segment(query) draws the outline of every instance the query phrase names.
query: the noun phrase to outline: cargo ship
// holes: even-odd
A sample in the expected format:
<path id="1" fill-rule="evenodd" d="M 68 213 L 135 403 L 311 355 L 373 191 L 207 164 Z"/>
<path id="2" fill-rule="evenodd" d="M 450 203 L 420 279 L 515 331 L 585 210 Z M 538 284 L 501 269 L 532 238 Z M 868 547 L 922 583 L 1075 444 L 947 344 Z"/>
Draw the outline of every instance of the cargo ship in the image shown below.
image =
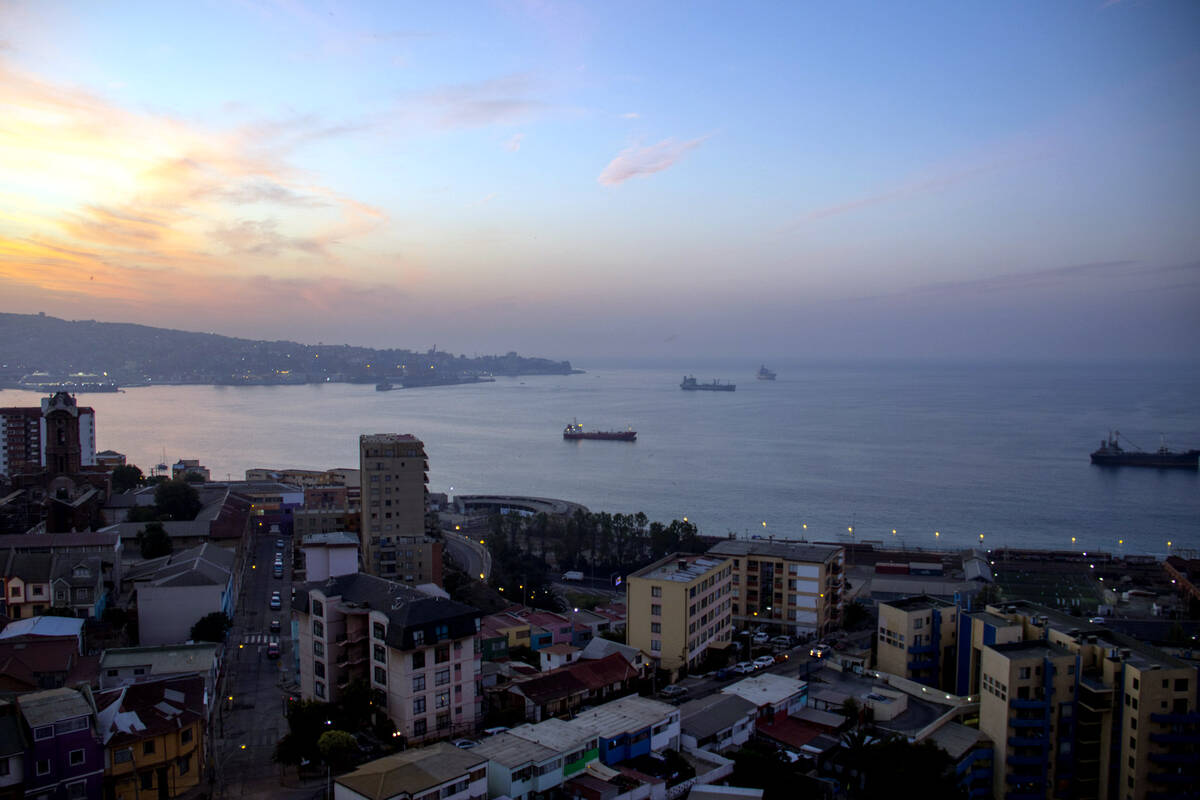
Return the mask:
<path id="1" fill-rule="evenodd" d="M 689 375 L 684 377 L 680 385 L 681 389 L 687 391 L 727 391 L 731 392 L 736 390 L 736 385 L 732 383 L 722 383 L 715 378 L 711 383 L 699 383 L 694 377 Z"/>
<path id="2" fill-rule="evenodd" d="M 1196 470 L 1200 464 L 1200 450 L 1193 449 L 1181 452 L 1170 451 L 1163 441 L 1157 451 L 1151 452 L 1140 450 L 1125 450 L 1119 443 L 1120 431 L 1112 431 L 1107 440 L 1102 440 L 1099 448 L 1090 455 L 1091 463 L 1103 466 L 1135 466 L 1168 469 L 1189 469 Z"/>
<path id="3" fill-rule="evenodd" d="M 763 380 L 772 381 L 776 380 L 776 373 L 770 370 L 763 365 L 761 365 L 757 373 L 757 380 Z"/>
<path id="4" fill-rule="evenodd" d="M 638 433 L 632 430 L 620 431 L 585 431 L 580 423 L 575 421 L 564 428 L 563 435 L 563 440 L 595 440 L 618 441 L 635 441 Z"/>

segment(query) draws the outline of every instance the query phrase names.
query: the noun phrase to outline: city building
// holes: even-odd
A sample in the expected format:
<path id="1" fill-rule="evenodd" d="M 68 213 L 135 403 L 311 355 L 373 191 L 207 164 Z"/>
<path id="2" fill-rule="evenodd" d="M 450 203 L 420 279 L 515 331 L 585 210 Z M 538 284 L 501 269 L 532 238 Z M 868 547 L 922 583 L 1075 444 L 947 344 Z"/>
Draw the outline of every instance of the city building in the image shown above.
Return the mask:
<path id="1" fill-rule="evenodd" d="M 442 584 L 442 544 L 440 536 L 432 535 L 427 524 L 428 487 L 428 464 L 423 442 L 409 434 L 374 434 L 360 436 L 360 476 L 362 484 L 361 552 L 363 568 L 367 573 L 413 585 L 427 583 Z"/>
<path id="2" fill-rule="evenodd" d="M 925 595 L 879 603 L 876 666 L 879 670 L 947 691 L 954 689 L 957 640 L 956 627 L 959 610 L 954 604 Z"/>
<path id="3" fill-rule="evenodd" d="M 198 675 L 154 679 L 96 694 L 97 730 L 105 751 L 105 796 L 120 800 L 141 800 L 145 798 L 175 798 L 196 789 L 204 778 L 206 763 L 206 745 L 205 736 L 210 696 L 206 694 L 204 677 Z"/>
<path id="4" fill-rule="evenodd" d="M 176 551 L 210 542 L 234 550 L 238 550 L 250 528 L 252 505 L 248 500 L 236 494 L 227 486 L 220 484 L 204 484 L 196 487 L 203 507 L 193 520 L 169 520 L 161 522 Z M 140 558 L 138 535 L 146 526 L 146 522 L 120 522 L 101 528 L 101 533 L 118 535 L 122 543 L 122 549 L 128 559 Z M 138 492 L 137 505 L 148 504 L 141 500 L 143 496 L 153 505 L 153 489 L 144 493 Z"/>
<path id="5" fill-rule="evenodd" d="M 120 466 L 126 466 L 127 462 L 126 455 L 110 449 L 96 453 L 95 458 L 95 463 L 109 472 Z"/>
<path id="6" fill-rule="evenodd" d="M 481 711 L 477 685 L 481 662 L 478 640 L 480 614 L 475 609 L 450 600 L 432 597 L 400 583 L 358 572 L 304 584 L 295 588 L 292 610 L 303 698 L 334 702 L 353 679 L 369 684 L 377 708 L 383 711 L 409 743 L 473 733 Z"/>
<path id="7" fill-rule="evenodd" d="M 636 669 L 644 676 L 648 676 L 654 664 L 647 654 L 636 648 L 606 639 L 598 637 L 587 642 L 580 654 L 580 660 L 596 660 L 618 652 Z"/>
<path id="8" fill-rule="evenodd" d="M 37 472 L 44 467 L 61 474 L 78 473 L 83 466 L 96 465 L 95 432 L 95 413 L 92 408 L 78 406 L 73 395 L 65 392 L 59 392 L 42 399 L 40 407 L 12 407 L 0 408 L 0 475 L 12 476 L 17 474 Z M 50 459 L 47 449 L 50 444 Z"/>
<path id="9" fill-rule="evenodd" d="M 739 629 L 758 628 L 789 635 L 823 635 L 838 626 L 843 603 L 844 567 L 844 549 L 837 546 L 819 545 L 768 539 L 727 539 L 710 548 L 709 555 L 731 559 L 733 566 L 733 618 Z"/>
<path id="10" fill-rule="evenodd" d="M 77 616 L 97 618 L 102 615 L 109 599 L 105 584 L 102 557 L 82 553 L 62 552 L 23 552 L 14 548 L 0 552 L 0 585 L 3 589 L 3 599 L 0 603 L 0 612 L 15 619 L 43 614 L 52 608 L 68 610 Z"/>
<path id="11" fill-rule="evenodd" d="M 181 459 L 171 466 L 171 474 L 170 476 L 172 480 L 185 480 L 201 482 L 208 482 L 211 478 L 210 470 L 199 463 L 199 459 Z"/>
<path id="12" fill-rule="evenodd" d="M 635 695 L 630 695 L 579 713 L 570 723 L 582 731 L 593 733 L 598 737 L 601 761 L 609 767 L 637 756 L 669 749 L 678 750 L 680 745 L 680 713 L 678 708 L 663 702 Z"/>
<path id="13" fill-rule="evenodd" d="M 80 636 L 68 635 L 58 636 L 16 636 L 0 639 L 0 694 L 6 695 L 85 684 L 97 685 L 99 656 L 84 655 L 80 648 Z"/>
<path id="14" fill-rule="evenodd" d="M 685 554 L 675 553 L 629 575 L 626 584 L 626 603 L 630 613 L 626 629 L 626 643 L 650 655 L 660 668 L 677 673 L 683 668 L 694 668 L 704 660 L 710 647 L 725 648 L 732 639 L 731 588 L 733 567 L 730 560 L 722 556 Z"/>
<path id="15" fill-rule="evenodd" d="M 357 536 L 345 531 L 306 534 L 301 541 L 300 548 L 304 555 L 306 581 L 312 582 L 325 580 L 332 576 L 352 574 L 359 572 L 359 540 Z"/>
<path id="16" fill-rule="evenodd" d="M 756 717 L 758 724 L 776 722 L 783 718 L 797 713 L 808 705 L 808 684 L 804 681 L 764 672 L 746 678 L 724 687 L 720 690 L 723 694 L 737 696 L 753 704 L 757 710 Z"/>
<path id="17" fill-rule="evenodd" d="M 25 742 L 23 737 L 21 723 L 13 703 L 6 701 L 0 701 L 0 800 L 23 800 Z"/>
<path id="18" fill-rule="evenodd" d="M 209 613 L 222 612 L 231 617 L 236 604 L 236 552 L 210 543 L 201 546 L 142 562 L 126 569 L 123 595 L 129 596 L 138 618 L 139 642 L 143 645 L 159 645 L 188 641 L 192 625 Z"/>
<path id="19" fill-rule="evenodd" d="M 103 749 L 95 729 L 95 711 L 90 691 L 86 689 L 58 688 L 18 696 L 16 702 L 25 727 L 25 790 L 27 798 L 101 798 L 105 766 Z"/>
<path id="20" fill-rule="evenodd" d="M 737 695 L 719 693 L 685 702 L 680 707 L 681 718 L 680 722 L 681 740 L 683 746 L 695 749 L 708 749 L 718 753 L 745 744 L 754 732 L 758 709 L 755 704 Z"/>
<path id="21" fill-rule="evenodd" d="M 137 683 L 198 673 L 203 677 L 206 697 L 211 698 L 215 695 L 216 683 L 220 668 L 220 656 L 224 645 L 207 642 L 197 642 L 123 648 L 111 648 L 104 651 L 99 660 L 99 686 L 103 691 Z"/>
<path id="22" fill-rule="evenodd" d="M 334 779 L 333 800 L 481 800 L 489 795 L 487 759 L 473 750 L 463 750 L 446 743 L 439 743 L 431 746 L 409 750 L 384 757 L 363 765 L 351 772 Z"/>
<path id="23" fill-rule="evenodd" d="M 599 758 L 599 739 L 595 733 L 572 721 L 551 718 L 535 724 L 525 724 L 514 727 L 508 733 L 513 736 L 537 743 L 552 750 L 561 755 L 560 780 L 567 780 L 584 769 Z"/>
<path id="24" fill-rule="evenodd" d="M 557 750 L 507 732 L 502 732 L 483 741 L 469 752 L 487 759 L 487 797 L 530 798 L 557 788 L 563 783 L 563 754 Z"/>
<path id="25" fill-rule="evenodd" d="M 537 722 L 548 718 L 577 712 L 585 706 L 603 702 L 632 690 L 633 684 L 641 675 L 621 654 L 615 653 L 597 660 L 578 661 L 551 671 L 513 679 L 512 683 L 492 693 L 493 707 L 521 713 L 526 720 Z"/>

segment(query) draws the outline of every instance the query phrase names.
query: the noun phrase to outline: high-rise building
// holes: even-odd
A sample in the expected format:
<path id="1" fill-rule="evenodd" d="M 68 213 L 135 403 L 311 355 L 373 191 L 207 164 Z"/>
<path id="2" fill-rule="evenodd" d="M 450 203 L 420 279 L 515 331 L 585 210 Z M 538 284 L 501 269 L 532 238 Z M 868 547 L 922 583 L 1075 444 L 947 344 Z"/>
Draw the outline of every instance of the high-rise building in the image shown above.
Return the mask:
<path id="1" fill-rule="evenodd" d="M 428 463 L 422 442 L 410 434 L 373 434 L 360 436 L 361 520 L 361 548 L 363 568 L 367 573 L 411 584 L 434 583 L 440 585 L 442 580 L 442 545 L 440 538 L 427 529 L 428 483 Z"/>
<path id="2" fill-rule="evenodd" d="M 96 465 L 95 430 L 95 414 L 92 408 L 78 406 L 75 397 L 64 391 L 42 399 L 40 407 L 14 407 L 0 408 L 0 474 L 11 476 L 16 474 L 40 472 L 44 469 L 53 474 L 76 474 L 84 466 Z"/>
<path id="3" fill-rule="evenodd" d="M 629 575 L 626 588 L 629 614 L 626 631 L 627 643 L 649 654 L 659 667 L 674 672 L 683 667 L 695 667 L 703 661 L 710 646 L 725 647 L 732 639 L 731 590 L 732 565 L 729 559 L 709 554 L 683 554 L 675 553 Z"/>
<path id="4" fill-rule="evenodd" d="M 474 733 L 482 709 L 476 683 L 480 675 L 481 653 L 478 642 L 480 613 L 471 607 L 443 598 L 430 596 L 396 582 L 358 573 L 305 584 L 295 589 L 292 615 L 298 631 L 297 648 L 302 697 L 335 703 L 347 686 L 358 679 L 370 686 L 374 708 L 385 713 L 409 743 Z"/>
<path id="5" fill-rule="evenodd" d="M 840 618 L 842 603 L 844 549 L 840 547 L 761 539 L 728 539 L 709 549 L 710 555 L 731 559 L 733 566 L 733 618 L 738 627 L 755 627 L 786 634 L 823 634 L 836 627 Z"/>
<path id="6" fill-rule="evenodd" d="M 876 667 L 880 670 L 947 691 L 953 688 L 955 676 L 954 669 L 957 638 L 955 634 L 958 610 L 954 604 L 924 595 L 890 601 L 880 601 L 879 608 Z"/>

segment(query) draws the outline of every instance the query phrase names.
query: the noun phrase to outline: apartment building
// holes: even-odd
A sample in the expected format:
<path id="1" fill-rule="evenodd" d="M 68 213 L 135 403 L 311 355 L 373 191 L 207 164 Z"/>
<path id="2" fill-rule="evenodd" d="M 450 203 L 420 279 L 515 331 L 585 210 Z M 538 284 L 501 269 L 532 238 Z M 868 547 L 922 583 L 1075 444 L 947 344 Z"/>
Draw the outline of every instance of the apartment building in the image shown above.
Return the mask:
<path id="1" fill-rule="evenodd" d="M 731 593 L 733 568 L 730 560 L 721 556 L 675 553 L 627 576 L 626 598 L 629 615 L 626 631 L 626 643 L 649 654 L 659 667 L 677 673 L 682 667 L 693 668 L 703 661 L 710 647 L 724 648 L 732 639 Z"/>
<path id="2" fill-rule="evenodd" d="M 431 535 L 426 524 L 428 497 L 427 459 L 422 442 L 410 434 L 372 434 L 360 436 L 361 520 L 361 545 L 363 569 L 370 574 L 415 585 L 426 583 L 442 584 L 442 543 L 439 536 Z"/>
<path id="3" fill-rule="evenodd" d="M 375 707 L 385 714 L 409 743 L 473 733 L 481 711 L 478 684 L 482 656 L 478 645 L 480 613 L 469 606 L 426 594 L 394 581 L 359 573 L 303 584 L 295 589 L 292 610 L 298 642 L 301 693 L 304 698 L 333 702 L 351 681 L 361 679 L 371 686 Z"/>
<path id="4" fill-rule="evenodd" d="M 25 726 L 23 733 L 26 744 L 24 757 L 25 791 L 28 798 L 92 798 L 101 796 L 105 766 L 104 752 L 95 730 L 95 708 L 87 686 L 79 690 L 65 687 L 20 695 L 15 701 Z"/>
<path id="5" fill-rule="evenodd" d="M 876 667 L 882 671 L 901 676 L 925 685 L 949 691 L 954 686 L 955 674 L 957 607 L 953 604 L 925 595 L 912 597 L 879 603 Z"/>
<path id="6" fill-rule="evenodd" d="M 750 627 L 791 635 L 824 634 L 837 626 L 840 618 L 844 580 L 844 549 L 840 547 L 761 539 L 729 539 L 710 548 L 708 555 L 731 559 L 733 567 L 733 619 L 739 629 Z"/>
<path id="7" fill-rule="evenodd" d="M 980 704 L 980 729 L 994 742 L 994 794 L 998 798 L 1067 796 L 1103 800 L 1142 800 L 1179 796 L 1200 784 L 1200 714 L 1197 710 L 1198 674 L 1195 665 L 1099 625 L 1028 602 L 1019 602 L 958 616 L 958 685 L 967 687 L 978 677 Z"/>
<path id="8" fill-rule="evenodd" d="M 446 743 L 440 743 L 429 747 L 409 750 L 384 757 L 362 765 L 350 773 L 337 777 L 333 783 L 333 800 L 481 800 L 488 795 L 487 759 L 470 750 L 463 750 Z"/>
<path id="9" fill-rule="evenodd" d="M 42 399 L 40 407 L 0 407 L 0 474 L 12 476 L 21 473 L 36 472 L 46 467 L 55 474 L 78 473 L 81 467 L 96 465 L 95 430 L 95 412 L 91 407 L 78 407 L 75 397 L 65 392 L 59 392 Z M 51 444 L 51 452 L 47 452 L 47 444 Z"/>

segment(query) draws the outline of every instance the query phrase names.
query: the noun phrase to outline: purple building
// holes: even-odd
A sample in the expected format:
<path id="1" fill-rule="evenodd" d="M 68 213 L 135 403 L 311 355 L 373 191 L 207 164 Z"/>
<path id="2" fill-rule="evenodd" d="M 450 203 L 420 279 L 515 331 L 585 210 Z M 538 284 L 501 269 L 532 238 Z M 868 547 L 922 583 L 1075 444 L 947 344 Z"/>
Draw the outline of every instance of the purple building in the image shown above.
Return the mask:
<path id="1" fill-rule="evenodd" d="M 21 695 L 16 701 L 26 728 L 27 748 L 25 754 L 25 796 L 31 800 L 70 800 L 101 797 L 104 773 L 103 749 L 95 730 L 95 709 L 89 692 L 66 688 L 60 688 Z"/>

